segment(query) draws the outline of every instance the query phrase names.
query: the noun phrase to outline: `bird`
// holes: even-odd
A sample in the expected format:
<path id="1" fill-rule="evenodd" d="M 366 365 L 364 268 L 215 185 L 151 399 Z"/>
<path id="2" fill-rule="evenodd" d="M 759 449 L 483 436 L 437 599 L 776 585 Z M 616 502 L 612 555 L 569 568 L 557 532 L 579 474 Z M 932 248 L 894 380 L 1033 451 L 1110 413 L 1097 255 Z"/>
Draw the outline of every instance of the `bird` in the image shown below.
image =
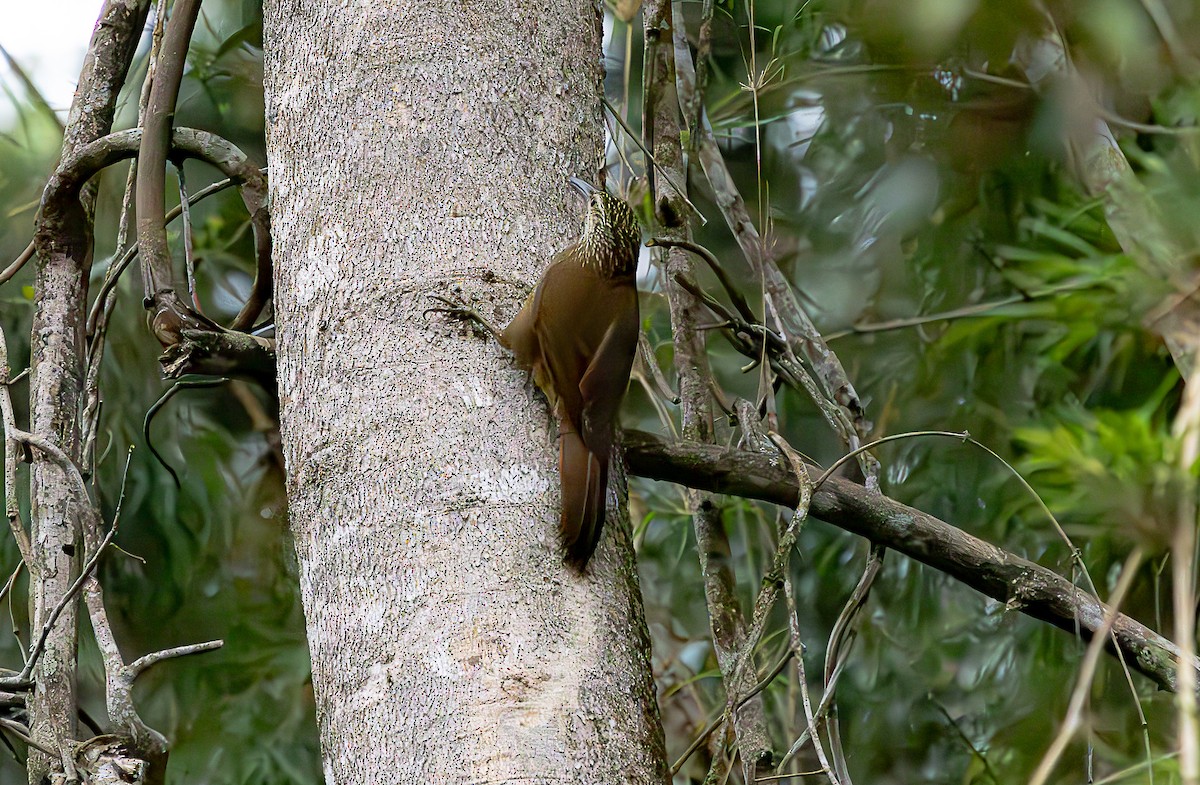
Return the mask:
<path id="1" fill-rule="evenodd" d="M 560 535 L 567 563 L 582 573 L 596 550 L 605 520 L 605 499 L 619 407 L 627 386 L 638 341 L 640 323 L 636 271 L 641 234 L 637 218 L 625 201 L 574 176 L 568 182 L 588 200 L 580 239 L 554 256 L 521 309 L 506 327 L 499 331 L 470 308 L 431 309 L 461 315 L 478 321 L 512 352 L 517 365 L 527 371 L 545 395 L 559 422 L 559 468 L 561 492 Z"/>

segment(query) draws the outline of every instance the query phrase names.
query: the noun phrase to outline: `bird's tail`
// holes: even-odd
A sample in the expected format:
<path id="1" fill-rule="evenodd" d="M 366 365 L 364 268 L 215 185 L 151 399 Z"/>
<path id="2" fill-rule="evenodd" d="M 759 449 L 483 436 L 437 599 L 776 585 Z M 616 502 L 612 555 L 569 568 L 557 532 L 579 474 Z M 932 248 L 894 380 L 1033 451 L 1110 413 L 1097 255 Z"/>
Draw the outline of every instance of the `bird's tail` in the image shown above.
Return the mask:
<path id="1" fill-rule="evenodd" d="M 582 572 L 597 547 L 604 522 L 608 467 L 607 458 L 601 459 L 587 449 L 578 433 L 564 430 L 560 437 L 560 459 L 559 464 L 561 483 L 562 509 L 560 521 L 560 531 L 568 563 Z"/>

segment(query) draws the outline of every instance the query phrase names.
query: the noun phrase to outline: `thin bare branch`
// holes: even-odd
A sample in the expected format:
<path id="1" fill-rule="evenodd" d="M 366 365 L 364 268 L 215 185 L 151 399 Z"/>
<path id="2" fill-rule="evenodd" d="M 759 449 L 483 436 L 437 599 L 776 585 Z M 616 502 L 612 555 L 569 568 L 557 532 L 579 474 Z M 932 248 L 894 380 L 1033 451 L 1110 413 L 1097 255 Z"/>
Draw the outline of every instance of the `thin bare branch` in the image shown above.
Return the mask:
<path id="1" fill-rule="evenodd" d="M 638 355 L 659 396 L 673 404 L 677 405 L 681 402 L 679 397 L 671 387 L 664 375 L 656 360 L 654 352 L 644 331 L 639 331 Z"/>
<path id="2" fill-rule="evenodd" d="M 30 652 L 29 656 L 21 673 L 14 681 L 19 684 L 27 683 L 33 668 L 44 649 L 45 643 L 59 617 L 68 604 L 73 601 L 83 586 L 85 581 L 90 577 L 104 551 L 116 534 L 117 528 L 114 521 L 114 525 L 109 531 L 101 542 L 99 547 L 81 570 L 80 574 L 73 583 L 47 618 L 40 635 Z"/>
<path id="3" fill-rule="evenodd" d="M 1126 559 L 1116 586 L 1111 595 L 1101 624 L 1086 650 L 1069 704 L 1067 713 L 1058 732 L 1030 780 L 1030 785 L 1044 785 L 1077 729 L 1081 720 L 1085 702 L 1091 691 L 1092 682 L 1107 635 L 1120 614 L 1118 610 L 1132 584 L 1143 558 L 1141 548 L 1135 548 Z"/>
<path id="4" fill-rule="evenodd" d="M 655 158 L 617 110 L 604 98 L 604 105 L 612 117 L 616 120 L 628 137 L 640 150 L 648 162 L 647 168 L 649 177 L 649 170 L 653 169 L 663 176 L 676 192 L 701 221 L 701 225 L 705 225 L 708 221 L 705 217 L 686 196 L 686 190 L 679 185 L 675 176 Z"/>
<path id="5" fill-rule="evenodd" d="M 817 721 L 812 707 L 803 660 L 804 647 L 800 634 L 798 613 L 793 589 L 790 577 L 784 577 L 783 585 L 788 617 L 789 638 L 795 657 L 797 669 L 797 677 L 809 735 L 826 779 L 833 785 L 840 785 L 840 780 L 830 763 L 820 739 L 817 727 Z"/>
<path id="6" fill-rule="evenodd" d="M 122 254 L 110 264 L 109 270 L 111 274 L 107 274 L 89 314 L 87 325 L 88 334 L 95 336 L 103 327 L 102 318 L 111 294 L 119 282 L 119 278 L 137 256 L 138 246 L 136 242 L 126 248 Z M 228 177 L 209 185 L 189 196 L 188 203 L 194 205 L 203 199 L 232 187 L 242 185 L 243 181 L 240 177 Z M 182 206 L 176 205 L 165 215 L 168 225 L 182 214 Z M 265 168 L 259 170 L 260 175 L 265 175 Z"/>
<path id="7" fill-rule="evenodd" d="M 175 167 L 178 187 L 182 220 L 182 228 L 185 265 L 185 273 L 191 307 L 199 314 L 203 316 L 203 309 L 199 300 L 196 284 L 195 259 L 194 241 L 189 198 L 187 188 L 184 164 L 180 163 Z M 167 220 L 164 215 L 164 225 Z"/>
<path id="8" fill-rule="evenodd" d="M 658 153 L 655 168 L 647 173 L 651 189 L 661 248 L 655 255 L 666 274 L 666 292 L 670 310 L 683 433 L 687 438 L 709 442 L 715 437 L 709 389 L 714 385 L 709 368 L 704 333 L 696 327 L 704 308 L 695 296 L 677 284 L 677 278 L 690 276 L 692 262 L 687 254 L 667 246 L 671 243 L 690 243 L 691 238 L 685 210 L 686 193 L 678 184 L 687 178 L 681 141 L 681 121 L 676 90 L 674 57 L 669 48 L 676 22 L 670 1 L 652 0 L 644 5 L 645 58 L 643 68 L 643 146 Z M 755 644 L 747 644 L 746 622 L 737 599 L 736 582 L 729 558 L 731 550 L 721 511 L 708 494 L 692 492 L 688 494 L 713 642 L 723 681 L 737 744 L 745 766 L 768 768 L 773 757 L 760 698 L 738 708 L 733 708 L 753 686 L 754 667 L 746 668 L 742 653 Z M 660 173 L 667 185 L 658 189 L 653 185 Z"/>
<path id="9" fill-rule="evenodd" d="M 26 564 L 31 563 L 31 546 L 29 535 L 21 521 L 16 486 L 17 467 L 20 461 L 17 439 L 13 435 L 17 429 L 11 398 L 6 336 L 0 326 L 0 424 L 3 428 L 4 436 L 4 469 L 3 490 L 5 497 L 5 512 L 9 527 L 15 539 L 22 562 Z"/>
<path id="10" fill-rule="evenodd" d="M 653 238 L 645 244 L 649 247 L 661 246 L 666 247 L 677 247 L 685 249 L 698 256 L 705 261 L 716 276 L 742 318 L 748 322 L 757 322 L 758 320 L 745 298 L 734 285 L 723 267 L 713 254 L 706 248 L 696 243 L 686 240 L 662 238 Z"/>
<path id="11" fill-rule="evenodd" d="M 818 332 L 769 252 L 767 243 L 757 230 L 748 209 L 727 168 L 709 124 L 703 116 L 694 131 L 697 142 L 698 157 L 718 204 L 734 237 L 756 274 L 763 283 L 765 308 L 781 322 L 790 348 L 808 362 L 820 383 L 824 397 L 844 412 L 843 417 L 830 419 L 830 425 L 851 448 L 866 438 L 871 429 L 860 399 L 838 359 Z M 676 51 L 677 69 L 695 73 L 687 47 Z M 870 481 L 876 474 L 868 459 L 863 470 Z"/>
<path id="12" fill-rule="evenodd" d="M 41 502 L 33 506 L 31 518 L 32 559 L 29 563 L 33 628 L 42 626 L 53 605 L 69 587 L 78 570 L 79 511 L 68 466 L 79 457 L 80 437 L 78 419 L 85 352 L 80 328 L 85 314 L 88 268 L 92 259 L 92 214 L 95 187 L 45 191 L 36 223 L 35 244 L 39 259 L 34 283 L 39 299 L 32 326 L 36 369 L 30 387 L 30 432 L 60 447 L 69 458 L 64 466 L 37 456 L 31 467 L 30 494 Z M 51 180 L 85 147 L 110 131 L 119 97 L 143 29 L 149 5 L 148 0 L 104 0 L 77 83 L 77 87 L 64 130 L 61 160 Z M 46 748 L 60 750 L 75 734 L 76 717 L 75 668 L 77 629 L 75 610 L 69 608 L 60 618 L 35 677 L 38 683 L 28 706 L 31 736 Z M 41 781 L 61 759 L 38 754 L 29 756 L 29 781 Z"/>
<path id="13" fill-rule="evenodd" d="M 1196 649 L 1196 558 L 1198 515 L 1197 495 L 1200 484 L 1197 480 L 1196 470 L 1200 457 L 1200 369 L 1195 369 L 1187 380 L 1182 404 L 1173 424 L 1173 435 L 1179 443 L 1178 474 L 1181 479 L 1177 502 L 1176 519 L 1171 539 L 1172 601 L 1174 612 L 1174 634 L 1181 647 L 1181 661 L 1186 662 Z M 1176 697 L 1180 745 L 1180 771 L 1183 785 L 1197 785 L 1200 781 L 1200 720 L 1198 716 L 1197 693 L 1200 682 L 1195 672 L 1181 668 L 1179 675 L 1179 690 Z M 1200 344 L 1200 338 L 1193 336 L 1193 353 Z"/>
<path id="14" fill-rule="evenodd" d="M 693 83 L 693 89 L 690 95 L 681 91 L 681 106 L 688 120 L 689 138 L 689 152 L 694 154 L 698 140 L 697 130 L 702 123 L 705 93 L 706 93 L 712 41 L 711 31 L 715 4 L 713 0 L 703 0 L 698 31 L 698 40 L 695 58 L 695 77 Z"/>
<path id="15" fill-rule="evenodd" d="M 35 254 L 35 242 L 31 241 L 18 257 L 2 271 L 0 271 L 0 286 L 14 277 Z"/>
<path id="16" fill-rule="evenodd" d="M 16 736 L 19 740 L 40 751 L 50 756 L 58 756 L 58 751 L 49 748 L 39 743 L 32 738 L 29 733 L 29 729 L 24 725 L 14 720 L 6 718 L 0 718 L 0 727 Z"/>
<path id="17" fill-rule="evenodd" d="M 757 696 L 764 690 L 784 671 L 794 654 L 793 650 L 789 648 L 782 658 L 761 678 L 757 684 L 743 695 L 731 709 L 735 711 Z M 727 721 L 731 707 L 727 706 L 724 712 L 707 726 L 693 741 L 671 768 L 671 773 L 676 774 L 683 765 L 705 742 L 712 734 Z"/>
<path id="18" fill-rule="evenodd" d="M 187 372 L 222 375 L 230 368 L 222 356 L 231 357 L 244 374 L 267 387 L 274 385 L 273 345 L 243 333 L 227 331 L 190 309 L 169 290 L 163 290 L 155 304 L 155 314 L 152 320 L 157 335 L 168 351 L 160 359 L 167 376 L 177 377 Z M 258 251 L 266 255 L 258 260 L 269 269 L 270 240 L 268 215 L 265 207 L 266 187 L 259 168 L 252 166 L 240 150 L 219 136 L 192 129 L 176 129 L 172 134 L 173 157 L 203 159 L 231 178 L 243 181 L 241 192 L 251 215 Z M 62 165 L 47 187 L 47 193 L 70 194 L 98 170 L 131 156 L 140 145 L 141 131 L 135 129 L 112 134 L 84 147 Z M 250 300 L 233 324 L 253 318 Z"/>
<path id="19" fill-rule="evenodd" d="M 218 639 L 205 642 L 180 646 L 155 652 L 142 656 L 124 668 L 131 681 L 135 679 L 152 666 L 169 659 L 182 657 L 215 650 L 221 648 L 224 644 L 223 640 Z"/>
<path id="20" fill-rule="evenodd" d="M 124 266 L 110 262 L 100 291 L 95 298 L 87 323 L 88 353 L 85 369 L 84 392 L 85 400 L 81 421 L 81 467 L 95 479 L 96 467 L 95 445 L 99 427 L 102 402 L 100 391 L 100 372 L 106 347 L 107 322 L 116 304 L 114 289 Z M 166 0 L 156 0 L 155 17 L 139 101 L 137 127 L 141 127 L 145 117 L 157 59 L 161 46 L 166 14 Z M 127 245 L 134 204 L 137 166 L 136 159 L 131 162 L 127 172 L 114 249 L 114 257 Z"/>

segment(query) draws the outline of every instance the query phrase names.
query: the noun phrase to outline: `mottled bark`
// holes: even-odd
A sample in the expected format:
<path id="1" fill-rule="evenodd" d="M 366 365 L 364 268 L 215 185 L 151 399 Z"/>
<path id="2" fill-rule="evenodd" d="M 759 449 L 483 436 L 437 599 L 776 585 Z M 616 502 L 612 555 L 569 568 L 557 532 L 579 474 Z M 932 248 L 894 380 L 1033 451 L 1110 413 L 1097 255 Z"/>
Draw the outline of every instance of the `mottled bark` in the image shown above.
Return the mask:
<path id="1" fill-rule="evenodd" d="M 665 763 L 627 521 L 611 498 L 608 530 L 583 579 L 566 569 L 556 534 L 559 501 L 554 428 L 544 400 L 494 343 L 424 310 L 455 285 L 501 321 L 515 313 L 524 292 L 508 278 L 532 284 L 548 260 L 577 233 L 582 207 L 565 188 L 568 174 L 594 179 L 602 136 L 598 13 L 589 0 L 549 6 L 540 3 L 376 2 L 347 7 L 272 0 L 265 5 L 268 147 L 275 241 L 279 388 L 292 528 L 299 560 L 326 776 L 330 783 L 465 782 L 663 783 Z"/>
<path id="2" fill-rule="evenodd" d="M 35 239 L 38 257 L 35 284 L 37 307 L 32 326 L 31 431 L 64 450 L 74 460 L 78 461 L 79 439 L 78 413 L 84 354 L 83 333 L 88 271 L 91 261 L 91 193 L 62 195 L 48 189 L 43 201 Z M 110 130 L 118 97 L 146 17 L 147 0 L 109 0 L 104 5 L 85 60 L 65 129 L 62 160 Z M 31 531 L 34 562 L 29 565 L 32 627 L 38 629 L 70 585 L 79 569 L 79 510 L 65 473 L 42 455 L 35 452 L 31 472 Z M 76 605 L 70 604 L 54 628 L 34 674 L 36 685 L 28 701 L 32 737 L 53 750 L 75 736 Z M 28 766 L 30 782 L 42 782 L 53 759 L 31 749 Z"/>

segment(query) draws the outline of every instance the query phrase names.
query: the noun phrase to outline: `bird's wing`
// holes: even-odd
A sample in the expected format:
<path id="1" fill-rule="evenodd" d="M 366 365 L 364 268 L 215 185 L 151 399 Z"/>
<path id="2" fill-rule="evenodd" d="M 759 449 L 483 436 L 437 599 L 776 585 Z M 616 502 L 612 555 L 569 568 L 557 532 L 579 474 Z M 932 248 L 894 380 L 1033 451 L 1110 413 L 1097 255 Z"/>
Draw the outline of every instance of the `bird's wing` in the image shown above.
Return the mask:
<path id="1" fill-rule="evenodd" d="M 541 358 L 536 327 L 537 317 L 540 310 L 547 279 L 554 277 L 553 271 L 562 266 L 565 256 L 565 252 L 556 255 L 543 273 L 535 288 L 526 299 L 518 313 L 501 332 L 501 343 L 513 352 L 517 364 L 525 370 L 534 371 L 534 366 Z"/>
<path id="2" fill-rule="evenodd" d="M 580 434 L 589 450 L 606 460 L 610 451 L 618 410 L 627 386 L 638 340 L 639 317 L 636 287 L 632 281 L 614 288 L 613 296 L 617 306 L 613 311 L 616 317 L 608 326 L 578 385 L 582 406 L 580 420 Z"/>
<path id="3" fill-rule="evenodd" d="M 588 366 L 590 352 L 586 338 L 593 321 L 594 312 L 591 306 L 595 302 L 591 274 L 572 258 L 561 255 L 545 272 L 538 288 L 538 297 L 533 318 L 538 354 L 533 377 L 555 408 L 560 419 L 566 421 L 571 429 L 578 430 L 583 403 L 579 389 L 579 382 Z"/>

